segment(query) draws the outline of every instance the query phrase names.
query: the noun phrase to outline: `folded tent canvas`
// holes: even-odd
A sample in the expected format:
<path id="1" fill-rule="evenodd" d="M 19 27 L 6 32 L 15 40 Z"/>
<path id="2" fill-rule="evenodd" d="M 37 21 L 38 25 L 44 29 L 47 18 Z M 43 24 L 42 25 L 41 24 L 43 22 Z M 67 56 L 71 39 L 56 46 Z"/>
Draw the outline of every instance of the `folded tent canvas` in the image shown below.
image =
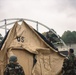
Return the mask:
<path id="1" fill-rule="evenodd" d="M 4 43 L 2 45 L 0 52 L 0 75 L 3 75 L 4 67 L 5 69 L 6 63 L 7 65 L 9 61 L 8 60 L 10 56 L 15 55 L 16 55 L 18 59 L 18 63 L 22 66 L 26 75 L 58 75 L 56 74 L 61 75 L 57 73 L 61 72 L 60 71 L 62 67 L 63 61 L 65 57 L 62 53 L 61 55 L 57 50 L 56 51 L 52 44 L 50 45 L 40 36 L 41 34 L 39 33 L 29 25 L 25 22 L 23 21 L 21 25 L 17 25 L 19 24 L 16 22 L 13 27 L 9 30 L 8 34 L 5 39 Z"/>

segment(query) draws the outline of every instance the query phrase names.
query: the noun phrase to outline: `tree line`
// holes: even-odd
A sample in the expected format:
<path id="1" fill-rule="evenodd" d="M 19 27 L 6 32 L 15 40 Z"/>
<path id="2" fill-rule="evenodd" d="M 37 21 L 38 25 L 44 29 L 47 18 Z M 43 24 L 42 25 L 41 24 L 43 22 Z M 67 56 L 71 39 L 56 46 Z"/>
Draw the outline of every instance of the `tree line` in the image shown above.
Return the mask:
<path id="1" fill-rule="evenodd" d="M 72 31 L 68 30 L 64 32 L 60 38 L 67 44 L 76 44 L 76 31 Z M 59 38 L 58 40 L 57 38 L 53 33 L 49 32 L 43 32 L 45 33 L 41 33 L 48 39 L 52 39 L 50 40 L 54 42 L 59 42 Z M 47 33 L 48 33 L 48 34 L 47 35 Z"/>
<path id="2" fill-rule="evenodd" d="M 76 44 L 76 31 L 72 31 L 66 30 L 68 31 L 65 31 L 61 37 L 63 41 L 67 44 Z"/>

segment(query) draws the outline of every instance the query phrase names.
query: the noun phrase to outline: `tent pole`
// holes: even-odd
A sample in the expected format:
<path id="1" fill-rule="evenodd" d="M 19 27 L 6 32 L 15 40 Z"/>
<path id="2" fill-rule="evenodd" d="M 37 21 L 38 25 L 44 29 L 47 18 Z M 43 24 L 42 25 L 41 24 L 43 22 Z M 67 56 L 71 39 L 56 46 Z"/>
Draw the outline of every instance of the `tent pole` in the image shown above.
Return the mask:
<path id="1" fill-rule="evenodd" d="M 38 30 L 38 21 L 36 26 L 37 32 Z"/>
<path id="2" fill-rule="evenodd" d="M 6 19 L 4 20 L 5 22 L 5 35 L 7 32 L 7 28 L 6 26 L 7 22 L 6 24 Z"/>

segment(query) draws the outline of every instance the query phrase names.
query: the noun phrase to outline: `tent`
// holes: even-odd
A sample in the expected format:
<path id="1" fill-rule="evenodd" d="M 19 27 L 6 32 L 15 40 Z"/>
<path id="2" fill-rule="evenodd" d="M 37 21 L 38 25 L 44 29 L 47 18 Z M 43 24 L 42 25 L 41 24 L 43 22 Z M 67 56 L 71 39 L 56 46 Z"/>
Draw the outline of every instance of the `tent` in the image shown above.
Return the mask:
<path id="1" fill-rule="evenodd" d="M 8 60 L 10 56 L 15 55 L 17 56 L 19 64 L 22 66 L 26 75 L 61 75 L 57 73 L 61 72 L 60 71 L 62 67 L 63 61 L 65 57 L 65 55 L 61 53 L 55 48 L 53 44 L 48 42 L 47 39 L 46 40 L 44 36 L 43 36 L 33 28 L 25 22 L 23 21 L 21 25 L 20 25 L 16 22 L 12 28 L 10 29 L 2 42 L 0 53 L 0 75 L 3 75 L 4 67 L 5 69 L 6 64 L 10 63 L 9 62 Z"/>

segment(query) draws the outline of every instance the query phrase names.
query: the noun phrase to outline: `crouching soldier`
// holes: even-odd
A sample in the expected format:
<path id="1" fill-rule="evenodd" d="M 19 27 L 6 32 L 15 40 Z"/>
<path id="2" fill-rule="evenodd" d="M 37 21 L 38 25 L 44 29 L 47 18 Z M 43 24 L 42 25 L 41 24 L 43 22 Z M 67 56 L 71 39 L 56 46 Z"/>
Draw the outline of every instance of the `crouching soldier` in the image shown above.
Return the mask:
<path id="1" fill-rule="evenodd" d="M 20 66 L 18 62 L 17 64 L 17 57 L 15 56 L 11 56 L 9 59 L 9 64 L 7 64 L 4 71 L 4 75 L 25 75 L 23 69 L 21 65 Z"/>

